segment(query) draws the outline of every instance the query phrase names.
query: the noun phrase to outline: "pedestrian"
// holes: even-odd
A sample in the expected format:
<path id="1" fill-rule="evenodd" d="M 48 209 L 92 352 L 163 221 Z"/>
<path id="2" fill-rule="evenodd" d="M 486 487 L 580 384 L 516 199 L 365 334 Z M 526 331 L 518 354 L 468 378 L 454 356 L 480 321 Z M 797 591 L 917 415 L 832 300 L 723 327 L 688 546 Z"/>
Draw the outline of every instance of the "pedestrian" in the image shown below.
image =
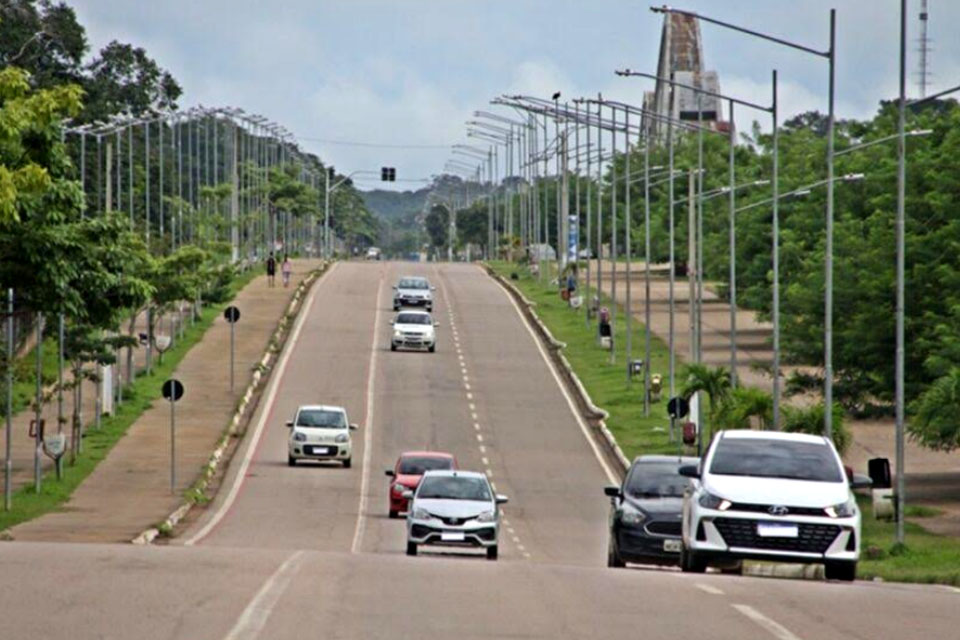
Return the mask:
<path id="1" fill-rule="evenodd" d="M 285 288 L 289 286 L 291 273 L 292 273 L 292 264 L 287 254 L 285 254 L 281 269 L 283 285 Z"/>
<path id="2" fill-rule="evenodd" d="M 273 252 L 270 253 L 266 262 L 266 270 L 268 282 L 268 286 L 271 287 L 275 286 L 276 262 Z"/>

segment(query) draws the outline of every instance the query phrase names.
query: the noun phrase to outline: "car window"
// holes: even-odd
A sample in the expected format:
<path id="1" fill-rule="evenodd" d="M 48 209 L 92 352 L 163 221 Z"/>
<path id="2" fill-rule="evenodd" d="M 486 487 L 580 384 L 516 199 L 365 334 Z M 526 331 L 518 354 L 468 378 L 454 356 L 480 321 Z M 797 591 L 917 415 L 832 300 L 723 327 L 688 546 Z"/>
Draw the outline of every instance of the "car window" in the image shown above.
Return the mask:
<path id="1" fill-rule="evenodd" d="M 492 499 L 487 482 L 484 478 L 473 477 L 440 476 L 438 477 L 426 477 L 421 484 L 416 497 L 427 499 L 441 499 L 487 501 Z"/>
<path id="2" fill-rule="evenodd" d="M 637 463 L 632 469 L 625 483 L 625 493 L 631 497 L 640 498 L 673 497 L 682 497 L 688 482 L 687 478 L 679 475 L 679 463 L 672 462 L 670 463 Z"/>
<path id="3" fill-rule="evenodd" d="M 398 288 L 405 289 L 428 289 L 429 287 L 427 281 L 423 280 L 415 279 L 401 279 L 399 283 Z"/>
<path id="4" fill-rule="evenodd" d="M 432 324 L 430 315 L 418 314 L 401 313 L 397 317 L 395 321 L 396 324 L 413 324 L 428 325 Z"/>
<path id="5" fill-rule="evenodd" d="M 453 460 L 448 458 L 428 457 L 405 457 L 400 460 L 399 467 L 399 473 L 407 475 L 422 475 L 425 471 L 432 470 L 449 470 L 453 468 Z"/>
<path id="6" fill-rule="evenodd" d="M 297 418 L 296 425 L 306 427 L 331 428 L 347 428 L 346 416 L 342 412 L 329 410 L 315 409 L 304 409 L 299 412 Z"/>
<path id="7" fill-rule="evenodd" d="M 752 476 L 830 482 L 841 482 L 844 476 L 831 448 L 825 444 L 767 439 L 744 439 L 724 438 L 718 444 L 710 464 L 710 473 L 720 475 Z"/>

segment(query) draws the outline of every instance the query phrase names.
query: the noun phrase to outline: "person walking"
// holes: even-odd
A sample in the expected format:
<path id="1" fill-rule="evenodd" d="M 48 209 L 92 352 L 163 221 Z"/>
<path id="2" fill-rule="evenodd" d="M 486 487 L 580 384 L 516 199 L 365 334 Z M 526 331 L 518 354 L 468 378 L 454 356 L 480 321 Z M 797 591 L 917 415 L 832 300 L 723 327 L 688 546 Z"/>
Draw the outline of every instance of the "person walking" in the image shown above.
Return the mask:
<path id="1" fill-rule="evenodd" d="M 290 260 L 288 255 L 285 254 L 281 269 L 283 285 L 285 288 L 289 286 L 292 269 L 292 264 Z"/>
<path id="2" fill-rule="evenodd" d="M 271 287 L 275 286 L 276 262 L 273 252 L 271 252 L 268 257 L 266 264 L 266 270 L 268 282 L 268 286 Z"/>

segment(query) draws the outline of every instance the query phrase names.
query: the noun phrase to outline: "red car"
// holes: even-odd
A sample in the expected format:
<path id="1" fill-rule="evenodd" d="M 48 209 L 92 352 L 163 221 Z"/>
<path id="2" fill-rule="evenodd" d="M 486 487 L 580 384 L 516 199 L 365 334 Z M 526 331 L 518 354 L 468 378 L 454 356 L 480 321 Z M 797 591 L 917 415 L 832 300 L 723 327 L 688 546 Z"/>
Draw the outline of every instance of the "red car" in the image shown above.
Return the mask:
<path id="1" fill-rule="evenodd" d="M 397 518 L 401 512 L 406 512 L 408 505 L 408 500 L 401 495 L 407 490 L 415 490 L 426 470 L 453 470 L 458 468 L 455 457 L 448 453 L 432 451 L 414 451 L 401 454 L 394 468 L 386 470 L 386 475 L 391 478 L 389 493 L 389 518 Z"/>

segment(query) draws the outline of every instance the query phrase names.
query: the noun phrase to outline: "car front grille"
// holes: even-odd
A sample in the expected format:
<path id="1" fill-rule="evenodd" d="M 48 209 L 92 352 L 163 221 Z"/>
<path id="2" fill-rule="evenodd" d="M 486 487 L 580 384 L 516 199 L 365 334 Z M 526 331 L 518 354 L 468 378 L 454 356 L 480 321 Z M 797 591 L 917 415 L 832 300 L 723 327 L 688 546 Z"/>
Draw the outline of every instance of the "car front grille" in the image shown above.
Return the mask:
<path id="1" fill-rule="evenodd" d="M 646 524 L 645 528 L 648 533 L 653 535 L 668 536 L 673 536 L 678 537 L 682 535 L 682 522 L 678 520 L 677 522 L 665 521 L 653 521 Z"/>
<path id="2" fill-rule="evenodd" d="M 441 520 L 445 524 L 451 526 L 461 526 L 475 519 L 477 516 L 462 518 L 444 517 L 432 514 L 434 518 Z"/>
<path id="3" fill-rule="evenodd" d="M 732 503 L 728 510 L 731 511 L 741 511 L 761 513 L 772 513 L 770 510 L 775 507 L 782 507 L 788 511 L 774 514 L 780 516 L 812 516 L 821 517 L 826 515 L 824 508 L 816 508 L 779 505 L 740 503 Z"/>
<path id="4" fill-rule="evenodd" d="M 403 339 L 408 342 L 421 342 L 423 339 L 423 334 L 415 333 L 408 333 L 404 332 L 403 335 Z"/>
<path id="5" fill-rule="evenodd" d="M 788 551 L 824 554 L 842 530 L 839 526 L 822 524 L 796 523 L 799 532 L 797 538 L 777 537 L 760 537 L 757 532 L 758 523 L 770 524 L 770 521 L 760 521 L 752 519 L 716 518 L 714 523 L 727 545 L 731 547 L 739 547 L 778 551 Z"/>
<path id="6" fill-rule="evenodd" d="M 419 538 L 423 538 L 429 535 L 434 532 L 434 529 L 423 525 L 415 524 L 412 526 L 411 533 L 412 537 Z"/>

